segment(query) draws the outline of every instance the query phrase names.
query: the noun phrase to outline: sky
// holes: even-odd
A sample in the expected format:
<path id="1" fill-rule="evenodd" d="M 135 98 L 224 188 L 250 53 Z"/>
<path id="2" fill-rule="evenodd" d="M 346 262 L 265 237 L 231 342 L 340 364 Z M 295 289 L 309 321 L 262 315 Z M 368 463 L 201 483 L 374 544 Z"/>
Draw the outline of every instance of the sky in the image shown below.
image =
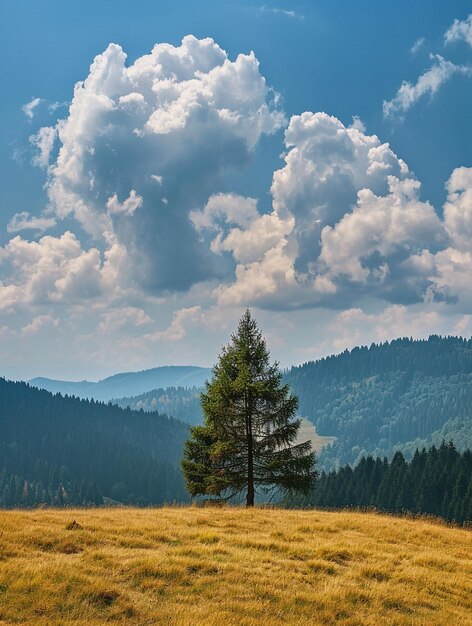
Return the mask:
<path id="1" fill-rule="evenodd" d="M 0 113 L 0 375 L 21 380 L 37 376 L 93 380 L 118 372 L 171 364 L 213 365 L 246 306 L 254 312 L 274 358 L 284 367 L 363 345 L 404 336 L 422 338 L 432 334 L 472 335 L 472 4 L 466 1 L 373 3 L 365 0 L 318 0 L 286 2 L 183 1 L 4 0 L 0 8 L 0 61 L 3 84 Z"/>

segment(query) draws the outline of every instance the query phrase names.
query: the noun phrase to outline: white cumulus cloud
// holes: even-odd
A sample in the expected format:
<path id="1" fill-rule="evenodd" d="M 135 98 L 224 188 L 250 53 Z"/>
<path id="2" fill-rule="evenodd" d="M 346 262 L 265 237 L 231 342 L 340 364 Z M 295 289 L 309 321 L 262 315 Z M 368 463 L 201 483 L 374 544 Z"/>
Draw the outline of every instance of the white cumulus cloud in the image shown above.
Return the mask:
<path id="1" fill-rule="evenodd" d="M 129 216 L 133 215 L 136 210 L 142 206 L 143 202 L 143 198 L 137 194 L 133 188 L 128 197 L 120 204 L 116 193 L 108 198 L 106 205 L 107 208 L 110 213 L 116 215 L 121 214 Z"/>
<path id="2" fill-rule="evenodd" d="M 440 221 L 433 207 L 426 202 L 419 201 L 420 182 L 410 179 L 401 181 L 391 175 L 388 179 L 389 185 L 389 193 L 383 196 L 377 196 L 369 189 L 360 189 L 356 206 L 333 227 L 327 226 L 322 231 L 320 260 L 327 268 L 330 276 L 345 276 L 354 281 L 365 283 L 371 277 L 385 279 L 392 270 L 392 265 L 436 244 L 445 238 Z M 372 265 L 367 260 L 374 255 L 378 255 Z"/>
<path id="3" fill-rule="evenodd" d="M 177 362 L 205 360 L 209 347 L 219 345 L 246 305 L 259 307 L 275 345 L 283 345 L 282 328 L 305 349 L 310 348 L 296 323 L 324 316 L 323 339 L 340 348 L 375 338 L 381 340 L 401 334 L 418 335 L 452 327 L 465 334 L 471 326 L 472 281 L 472 168 L 458 167 L 451 174 L 443 213 L 421 197 L 421 184 L 389 144 L 370 134 L 357 116 L 349 125 L 324 112 L 294 114 L 285 129 L 283 163 L 274 173 L 270 190 L 272 204 L 268 210 L 257 198 L 231 192 L 229 173 L 248 165 L 262 135 L 272 133 L 287 125 L 277 95 L 268 87 L 253 52 L 232 58 L 212 40 L 187 36 L 180 45 L 157 44 L 150 53 L 129 64 L 121 47 L 113 43 L 94 60 L 85 79 L 77 83 L 66 116 L 54 126 L 41 128 L 30 140 L 37 150 L 32 162 L 45 171 L 48 206 L 37 216 L 24 211 L 13 216 L 6 227 L 11 234 L 27 230 L 41 232 L 66 220 L 63 234 L 31 240 L 16 235 L 0 248 L 0 336 L 14 355 L 21 336 L 39 342 L 41 335 L 67 342 L 85 363 L 92 353 L 99 363 L 139 363 L 143 354 L 153 366 L 157 345 L 166 345 L 160 358 Z M 394 99 L 384 105 L 386 116 L 405 113 L 424 94 L 433 95 L 451 75 L 471 72 L 436 55 L 431 66 L 415 83 L 404 83 Z M 375 314 L 365 303 L 375 303 Z"/>
<path id="4" fill-rule="evenodd" d="M 167 329 L 144 336 L 145 341 L 158 341 L 162 340 L 167 341 L 179 341 L 185 337 L 187 333 L 187 325 L 198 324 L 202 321 L 202 315 L 203 317 L 201 306 L 194 306 L 178 309 L 173 315 L 171 323 Z"/>
<path id="5" fill-rule="evenodd" d="M 74 234 L 68 231 L 59 237 L 45 236 L 37 241 L 29 241 L 17 236 L 10 240 L 0 251 L 0 264 L 9 267 L 8 277 L 0 286 L 0 309 L 7 310 L 16 306 L 33 305 L 49 303 L 69 303 L 81 302 L 105 294 L 110 294 L 119 288 L 119 282 L 124 276 L 124 253 L 118 244 L 114 244 L 102 255 L 97 248 L 83 250 L 80 242 Z"/>
<path id="6" fill-rule="evenodd" d="M 472 168 L 462 167 L 455 169 L 446 185 L 448 192 L 447 201 L 444 208 L 444 216 L 445 226 L 455 246 L 461 249 L 469 250 L 472 240 Z"/>
<path id="7" fill-rule="evenodd" d="M 38 153 L 32 158 L 32 164 L 46 169 L 49 165 L 51 152 L 52 152 L 57 135 L 57 129 L 54 127 L 43 127 L 35 134 L 30 136 L 30 143 L 37 147 Z"/>
<path id="8" fill-rule="evenodd" d="M 421 299 L 429 283 L 429 270 L 407 269 L 408 260 L 426 249 L 435 251 L 443 245 L 447 235 L 433 207 L 419 199 L 420 184 L 413 177 L 405 163 L 384 143 L 357 124 L 347 127 L 334 117 L 325 114 L 308 112 L 291 118 L 284 140 L 289 151 L 285 155 L 285 166 L 274 173 L 271 191 L 273 199 L 273 213 L 251 217 L 248 226 L 220 226 L 212 245 L 214 251 L 231 251 L 237 263 L 234 282 L 217 288 L 217 296 L 222 304 L 243 305 L 249 303 L 269 308 L 296 308 L 304 306 L 336 305 L 371 291 L 385 299 Z M 205 221 L 209 230 L 216 228 Z M 204 221 L 206 213 L 202 212 L 200 219 Z"/>
<path id="9" fill-rule="evenodd" d="M 109 310 L 101 314 L 101 320 L 97 328 L 100 333 L 107 334 L 113 333 L 128 325 L 135 327 L 141 327 L 152 324 L 153 320 L 143 309 L 132 306 L 124 306 L 126 307 L 114 308 Z"/>
<path id="10" fill-rule="evenodd" d="M 169 290 L 185 290 L 200 281 L 220 276 L 221 270 L 190 220 L 190 212 L 206 204 L 211 195 L 216 193 L 227 171 L 247 164 L 262 134 L 275 132 L 285 122 L 276 94 L 270 90 L 260 72 L 258 61 L 253 53 L 239 55 L 233 60 L 210 38 L 200 40 L 187 35 L 179 46 L 158 43 L 150 52 L 127 66 L 126 55 L 120 46 L 112 44 L 95 59 L 85 80 L 77 83 L 67 116 L 56 125 L 59 153 L 49 167 L 47 187 L 51 208 L 59 218 L 74 217 L 98 243 L 109 233 L 127 250 L 130 269 L 136 282 L 143 290 L 156 294 Z M 40 150 L 37 165 L 47 165 L 53 136 L 44 132 L 34 140 Z M 134 220 L 123 220 L 121 216 L 131 216 Z"/>

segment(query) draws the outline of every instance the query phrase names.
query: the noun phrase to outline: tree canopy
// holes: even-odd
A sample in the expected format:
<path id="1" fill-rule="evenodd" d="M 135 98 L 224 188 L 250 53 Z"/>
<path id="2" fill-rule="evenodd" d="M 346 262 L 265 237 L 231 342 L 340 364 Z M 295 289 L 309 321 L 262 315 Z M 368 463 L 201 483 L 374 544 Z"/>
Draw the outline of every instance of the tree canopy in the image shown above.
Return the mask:
<path id="1" fill-rule="evenodd" d="M 271 363 L 265 340 L 249 310 L 246 310 L 229 344 L 222 349 L 212 377 L 201 396 L 205 424 L 191 428 L 191 435 L 185 446 L 182 466 L 188 489 L 192 496 L 210 496 L 229 499 L 245 491 L 247 506 L 254 506 L 256 487 L 267 493 L 277 491 L 287 493 L 309 491 L 317 477 L 314 470 L 315 458 L 310 442 L 295 443 L 301 421 L 294 418 L 299 402 L 290 391 L 289 386 L 281 384 L 282 376 L 277 362 Z"/>
<path id="2" fill-rule="evenodd" d="M 435 515 L 457 523 L 470 523 L 472 519 L 472 451 L 459 452 L 451 441 L 447 444 L 443 441 L 439 447 L 433 446 L 428 449 L 417 450 L 409 463 L 398 450 L 390 461 L 386 458 L 363 457 L 359 463 L 353 468 L 349 465 L 328 473 L 322 472 L 313 490 L 306 496 L 295 496 L 287 499 L 286 504 L 299 507 L 317 507 L 329 509 L 352 507 L 360 508 L 373 507 L 379 510 L 392 513 L 408 512 Z"/>
<path id="3" fill-rule="evenodd" d="M 69 506 L 100 505 L 107 498 L 134 505 L 156 505 L 176 500 L 182 503 L 188 499 L 181 473 L 178 467 L 189 426 L 164 415 L 122 409 L 112 405 L 60 395 L 36 389 L 24 383 L 7 381 L 0 378 L 0 507 L 30 507 L 40 505 Z"/>
<path id="4" fill-rule="evenodd" d="M 458 337 L 441 337 L 432 335 L 428 340 L 397 339 L 385 343 L 355 348 L 337 355 L 291 368 L 284 376 L 284 380 L 298 397 L 300 414 L 314 422 L 318 434 L 336 437 L 336 441 L 322 450 L 317 457 L 317 469 L 328 471 L 345 464 L 355 465 L 365 456 L 392 458 L 396 450 L 401 450 L 406 459 L 410 459 L 417 448 L 439 446 L 442 440 L 453 440 L 459 451 L 472 447 L 472 340 Z"/>

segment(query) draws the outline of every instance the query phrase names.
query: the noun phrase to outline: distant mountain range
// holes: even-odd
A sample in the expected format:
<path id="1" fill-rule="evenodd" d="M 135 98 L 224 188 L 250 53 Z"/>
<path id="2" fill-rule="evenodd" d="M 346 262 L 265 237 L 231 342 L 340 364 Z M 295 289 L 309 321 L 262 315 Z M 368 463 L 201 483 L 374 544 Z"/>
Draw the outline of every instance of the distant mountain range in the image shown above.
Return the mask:
<path id="1" fill-rule="evenodd" d="M 123 408 L 129 407 L 134 410 L 155 411 L 168 415 L 192 425 L 203 423 L 203 415 L 200 400 L 200 395 L 203 387 L 176 387 L 158 388 L 133 397 L 114 398 L 112 402 Z"/>
<path id="2" fill-rule="evenodd" d="M 333 356 L 290 368 L 283 375 L 299 399 L 299 414 L 314 423 L 318 435 L 336 439 L 318 454 L 318 468 L 327 470 L 349 463 L 354 465 L 365 455 L 392 457 L 395 451 L 400 450 L 410 459 L 417 447 L 439 445 L 443 439 L 453 441 L 460 451 L 472 447 L 472 340 L 454 337 L 431 336 L 428 340 L 399 339 L 370 347 L 361 347 Z M 192 424 L 201 422 L 200 392 L 205 380 L 211 376 L 211 369 L 181 366 L 157 368 L 136 373 L 118 374 L 97 383 L 70 383 L 35 378 L 29 383 L 56 392 L 114 402 L 120 406 L 147 411 L 158 411 Z"/>
<path id="3" fill-rule="evenodd" d="M 211 369 L 194 366 L 164 366 L 136 372 L 120 373 L 96 382 L 82 381 L 77 382 L 57 380 L 39 377 L 29 380 L 29 385 L 55 393 L 107 402 L 115 398 L 137 396 L 157 388 L 178 387 L 188 388 L 195 387 L 202 387 L 211 374 Z"/>
<path id="4" fill-rule="evenodd" d="M 363 455 L 392 457 L 395 451 L 400 450 L 410 459 L 416 448 L 453 440 L 460 451 L 472 447 L 472 341 L 460 338 L 431 336 L 428 340 L 416 341 L 406 338 L 368 347 L 359 347 L 330 357 L 291 368 L 284 373 L 284 381 L 289 383 L 299 399 L 299 414 L 313 422 L 319 436 L 334 437 L 335 441 L 318 454 L 318 468 L 328 470 L 347 463 L 356 464 Z M 200 388 L 159 388 L 136 396 L 118 399 L 117 404 L 147 411 L 157 410 L 192 424 L 201 422 L 203 418 L 199 400 Z"/>

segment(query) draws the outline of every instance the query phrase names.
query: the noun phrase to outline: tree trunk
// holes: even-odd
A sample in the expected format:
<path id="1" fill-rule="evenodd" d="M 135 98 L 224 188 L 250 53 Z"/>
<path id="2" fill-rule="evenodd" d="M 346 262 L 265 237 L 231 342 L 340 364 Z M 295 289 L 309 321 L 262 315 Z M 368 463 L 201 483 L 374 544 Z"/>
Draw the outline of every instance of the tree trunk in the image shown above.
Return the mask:
<path id="1" fill-rule="evenodd" d="M 248 438 L 248 482 L 246 502 L 246 507 L 254 507 L 254 480 L 253 457 L 253 451 L 252 432 L 250 432 Z"/>
<path id="2" fill-rule="evenodd" d="M 248 460 L 248 480 L 246 502 L 246 507 L 254 507 L 254 472 L 253 449 L 252 419 L 249 410 L 249 404 L 247 396 L 245 394 L 246 423 L 247 444 Z"/>

